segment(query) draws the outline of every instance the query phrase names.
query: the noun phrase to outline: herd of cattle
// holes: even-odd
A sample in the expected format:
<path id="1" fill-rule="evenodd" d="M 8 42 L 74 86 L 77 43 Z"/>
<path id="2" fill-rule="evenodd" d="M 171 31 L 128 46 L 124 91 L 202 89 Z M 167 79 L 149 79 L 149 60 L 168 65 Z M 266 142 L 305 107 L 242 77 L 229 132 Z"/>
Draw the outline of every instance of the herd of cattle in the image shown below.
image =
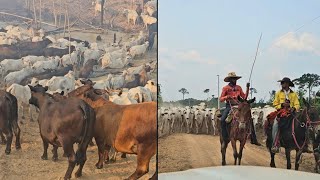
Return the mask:
<path id="1" fill-rule="evenodd" d="M 176 132 L 185 133 L 205 134 L 218 135 L 219 131 L 220 125 L 221 110 L 214 108 L 207 108 L 206 103 L 200 103 L 199 105 L 182 107 L 160 107 L 158 110 L 159 134 L 161 135 L 165 135 Z M 267 115 L 275 110 L 274 108 L 269 106 L 262 107 L 252 108 L 251 112 L 253 121 L 256 128 L 262 128 L 262 126 L 267 119 Z"/>
<path id="2" fill-rule="evenodd" d="M 115 37 L 113 43 L 107 44 L 100 41 L 90 42 L 67 37 L 58 39 L 46 35 L 42 30 L 38 31 L 11 25 L 0 29 L 0 69 L 2 90 L 0 90 L 0 135 L 2 143 L 6 143 L 5 154 L 10 154 L 13 134 L 16 138 L 16 149 L 20 149 L 20 131 L 18 119 L 25 119 L 25 108 L 29 108 L 29 117 L 33 122 L 35 113 L 37 114 L 40 131 L 44 149 L 42 159 L 47 159 L 47 150 L 50 143 L 53 147 L 53 160 L 57 161 L 57 147 L 63 147 L 64 155 L 68 157 L 69 165 L 64 179 L 70 179 L 73 170 L 76 165 L 80 165 L 74 176 L 80 177 L 86 160 L 86 149 L 94 137 L 98 150 L 99 160 L 95 167 L 102 168 L 104 163 L 115 157 L 115 153 L 111 154 L 109 152 L 122 152 L 124 158 L 126 154 L 137 154 L 137 169 L 128 179 L 138 179 L 149 171 L 149 161 L 156 154 L 157 124 L 156 115 L 157 85 L 156 77 L 157 61 L 147 62 L 139 66 L 134 66 L 134 60 L 139 57 L 144 58 L 153 45 L 149 41 L 148 33 L 142 31 L 127 41 L 117 41 Z M 73 149 L 73 143 L 79 143 L 77 151 Z M 95 77 L 102 72 L 108 75 L 100 77 Z M 156 179 L 156 172 L 152 178 Z"/>

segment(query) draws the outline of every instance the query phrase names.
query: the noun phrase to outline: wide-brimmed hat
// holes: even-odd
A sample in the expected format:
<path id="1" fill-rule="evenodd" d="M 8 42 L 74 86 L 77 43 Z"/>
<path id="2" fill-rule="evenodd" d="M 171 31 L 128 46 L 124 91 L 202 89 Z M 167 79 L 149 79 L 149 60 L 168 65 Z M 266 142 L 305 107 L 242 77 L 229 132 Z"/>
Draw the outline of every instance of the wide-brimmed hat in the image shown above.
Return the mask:
<path id="1" fill-rule="evenodd" d="M 281 83 L 288 82 L 290 87 L 294 87 L 294 83 L 289 79 L 291 78 L 286 77 L 282 78 L 284 79 L 277 81 Z"/>
<path id="2" fill-rule="evenodd" d="M 231 72 L 227 74 L 229 75 L 228 76 L 224 78 L 225 83 L 226 82 L 230 82 L 230 78 L 231 79 L 233 78 L 237 80 L 241 78 L 241 76 L 237 76 L 235 72 Z"/>

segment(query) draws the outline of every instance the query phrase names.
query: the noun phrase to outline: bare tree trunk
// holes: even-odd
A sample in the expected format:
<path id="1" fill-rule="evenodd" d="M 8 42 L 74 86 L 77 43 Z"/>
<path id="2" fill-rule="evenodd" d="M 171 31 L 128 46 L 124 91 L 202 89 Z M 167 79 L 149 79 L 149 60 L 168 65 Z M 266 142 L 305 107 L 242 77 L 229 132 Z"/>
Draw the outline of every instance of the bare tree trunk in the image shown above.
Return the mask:
<path id="1" fill-rule="evenodd" d="M 105 0 L 102 0 L 101 3 L 101 18 L 100 22 L 101 28 L 103 26 L 103 22 L 104 18 L 103 19 L 104 15 L 104 8 Z"/>
<path id="2" fill-rule="evenodd" d="M 55 26 L 57 26 L 57 16 L 55 6 L 55 0 L 53 0 L 53 12 L 54 18 Z"/>
<path id="3" fill-rule="evenodd" d="M 61 27 L 62 13 L 62 0 L 60 0 L 60 10 L 59 23 L 59 27 Z"/>
<path id="4" fill-rule="evenodd" d="M 33 0 L 33 7 L 34 15 L 34 19 L 36 26 L 37 27 L 38 27 L 37 22 L 37 17 L 35 4 L 35 0 Z"/>
<path id="5" fill-rule="evenodd" d="M 67 20 L 67 8 L 66 10 L 65 8 L 64 22 L 64 28 L 63 37 L 65 37 L 66 30 Z M 66 6 L 64 7 L 66 8 Z"/>
<path id="6" fill-rule="evenodd" d="M 40 0 L 39 11 L 39 27 L 41 28 L 42 14 L 42 0 Z"/>

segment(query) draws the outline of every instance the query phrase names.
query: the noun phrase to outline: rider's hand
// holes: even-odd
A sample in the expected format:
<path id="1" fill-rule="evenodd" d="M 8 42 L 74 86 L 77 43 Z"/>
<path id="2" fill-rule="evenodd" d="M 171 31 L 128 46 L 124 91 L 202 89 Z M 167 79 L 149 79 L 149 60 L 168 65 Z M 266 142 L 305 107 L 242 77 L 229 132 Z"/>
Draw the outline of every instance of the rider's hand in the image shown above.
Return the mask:
<path id="1" fill-rule="evenodd" d="M 250 83 L 247 83 L 246 86 L 248 89 L 250 87 Z"/>

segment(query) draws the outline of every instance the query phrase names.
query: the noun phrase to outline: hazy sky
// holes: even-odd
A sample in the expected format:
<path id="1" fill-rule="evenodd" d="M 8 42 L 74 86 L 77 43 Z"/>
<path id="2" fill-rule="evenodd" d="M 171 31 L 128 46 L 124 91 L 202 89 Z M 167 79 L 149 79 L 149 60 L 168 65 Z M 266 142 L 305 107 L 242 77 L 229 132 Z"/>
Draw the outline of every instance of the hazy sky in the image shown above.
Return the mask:
<path id="1" fill-rule="evenodd" d="M 217 74 L 220 74 L 220 90 L 226 83 L 222 80 L 231 70 L 244 77 L 237 82 L 244 88 L 248 80 L 258 41 L 261 31 L 263 34 L 259 52 L 252 77 L 252 86 L 256 88 L 258 92 L 255 96 L 259 99 L 263 98 L 268 99 L 270 90 L 278 90 L 280 86 L 276 81 L 287 75 L 292 79 L 296 78 L 307 72 L 320 74 L 320 18 L 310 24 L 312 20 L 320 15 L 320 1 L 314 0 L 305 1 L 297 0 L 266 0 L 262 1 L 250 0 L 239 1 L 235 0 L 218 1 L 214 0 L 160 0 L 159 5 L 159 82 L 162 86 L 164 100 L 175 100 L 182 99 L 182 95 L 177 91 L 184 86 L 191 93 L 185 97 L 205 99 L 206 95 L 202 91 L 208 87 L 211 93 L 217 96 Z M 294 31 L 305 24 L 298 32 Z"/>

